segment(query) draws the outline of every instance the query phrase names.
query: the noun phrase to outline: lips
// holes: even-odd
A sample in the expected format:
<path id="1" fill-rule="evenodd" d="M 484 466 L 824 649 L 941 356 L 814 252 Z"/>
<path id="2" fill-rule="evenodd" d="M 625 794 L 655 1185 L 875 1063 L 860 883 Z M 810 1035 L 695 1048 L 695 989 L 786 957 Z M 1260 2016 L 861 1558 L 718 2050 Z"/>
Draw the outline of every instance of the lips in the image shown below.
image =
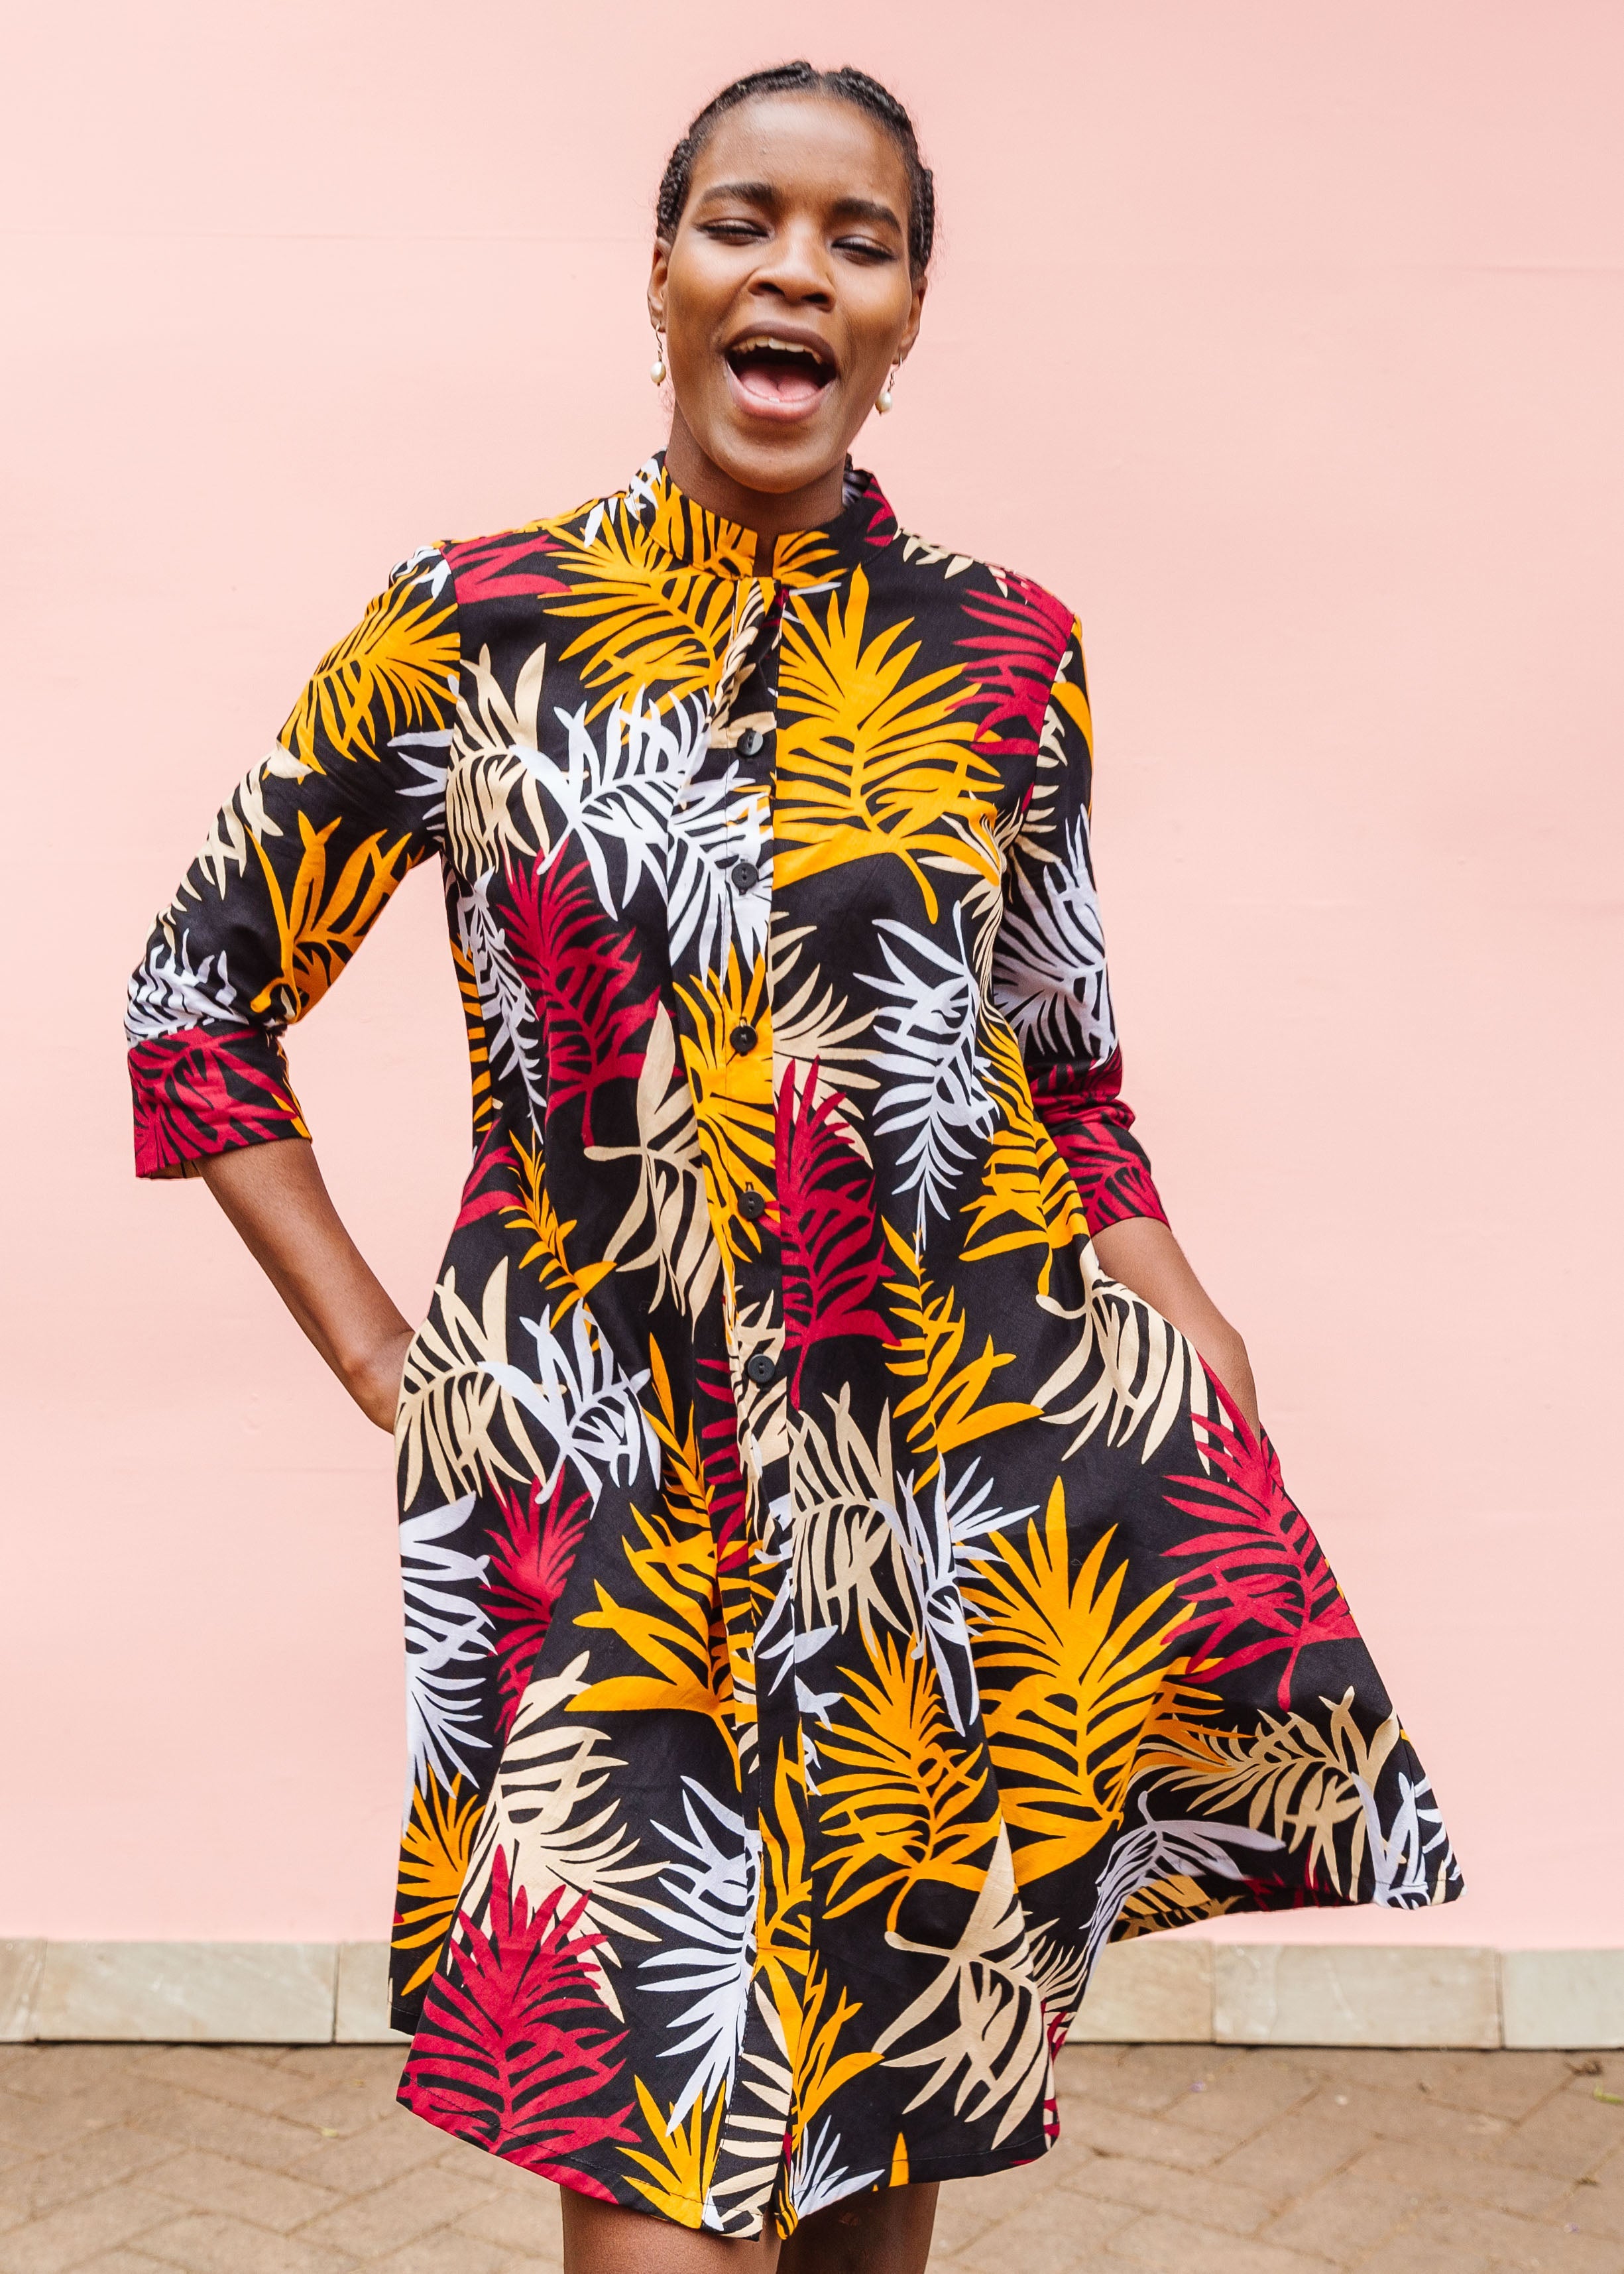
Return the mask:
<path id="1" fill-rule="evenodd" d="M 740 395 L 749 409 L 765 416 L 797 417 L 811 409 L 837 375 L 833 362 L 813 346 L 774 334 L 751 335 L 726 351 L 726 359 Z"/>

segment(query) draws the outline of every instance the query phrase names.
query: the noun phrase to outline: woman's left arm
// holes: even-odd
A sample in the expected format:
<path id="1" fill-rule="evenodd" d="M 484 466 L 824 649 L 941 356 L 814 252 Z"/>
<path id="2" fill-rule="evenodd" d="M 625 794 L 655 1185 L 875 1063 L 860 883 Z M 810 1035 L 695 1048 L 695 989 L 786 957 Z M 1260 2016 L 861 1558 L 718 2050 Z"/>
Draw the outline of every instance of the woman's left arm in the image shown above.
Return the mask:
<path id="1" fill-rule="evenodd" d="M 1169 1226 L 1162 1220 L 1141 1217 L 1123 1220 L 1094 1233 L 1094 1248 L 1107 1273 L 1148 1303 L 1193 1344 L 1256 1434 L 1260 1427 L 1255 1382 L 1244 1340 L 1208 1296 Z"/>
<path id="2" fill-rule="evenodd" d="M 1044 595 L 1029 587 L 1036 609 L 1065 634 L 1042 721 L 1032 797 L 1007 861 L 1004 914 L 992 962 L 992 996 L 1020 1040 L 1034 1109 L 1071 1173 L 1101 1263 L 1110 1276 L 1149 1304 L 1192 1342 L 1255 1432 L 1259 1426 L 1256 1390 L 1244 1342 L 1207 1295 L 1167 1223 L 1145 1151 L 1132 1133 L 1133 1115 L 1121 1094 L 1121 1066 L 1091 855 L 1092 725 L 1079 629 Z"/>

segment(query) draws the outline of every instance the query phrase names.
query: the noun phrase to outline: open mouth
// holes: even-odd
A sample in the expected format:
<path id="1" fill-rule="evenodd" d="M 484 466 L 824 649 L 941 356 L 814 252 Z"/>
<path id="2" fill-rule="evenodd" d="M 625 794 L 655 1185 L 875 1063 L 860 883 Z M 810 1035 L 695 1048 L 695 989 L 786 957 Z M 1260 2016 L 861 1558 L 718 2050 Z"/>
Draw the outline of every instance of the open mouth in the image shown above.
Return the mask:
<path id="1" fill-rule="evenodd" d="M 742 393 L 756 407 L 782 412 L 796 412 L 811 405 L 837 375 L 833 363 L 808 347 L 768 334 L 752 335 L 726 350 L 726 361 Z"/>

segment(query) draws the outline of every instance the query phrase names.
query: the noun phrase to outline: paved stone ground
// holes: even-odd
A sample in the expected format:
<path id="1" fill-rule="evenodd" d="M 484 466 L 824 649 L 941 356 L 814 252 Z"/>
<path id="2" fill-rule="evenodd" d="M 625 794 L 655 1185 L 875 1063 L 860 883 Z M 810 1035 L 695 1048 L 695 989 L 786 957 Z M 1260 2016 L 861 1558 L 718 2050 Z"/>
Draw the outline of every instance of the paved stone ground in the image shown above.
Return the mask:
<path id="1" fill-rule="evenodd" d="M 1062 2056 L 1062 2144 L 1037 2166 L 944 2187 L 932 2267 L 975 2274 L 1480 2274 L 1506 2267 L 1564 2274 L 1624 2274 L 1624 2056 L 1086 2046 Z M 390 2049 L 56 2046 L 0 2047 L 0 2274 L 547 2274 L 560 2265 L 558 2198 L 553 2187 L 440 2135 L 393 2105 L 400 2055 Z"/>

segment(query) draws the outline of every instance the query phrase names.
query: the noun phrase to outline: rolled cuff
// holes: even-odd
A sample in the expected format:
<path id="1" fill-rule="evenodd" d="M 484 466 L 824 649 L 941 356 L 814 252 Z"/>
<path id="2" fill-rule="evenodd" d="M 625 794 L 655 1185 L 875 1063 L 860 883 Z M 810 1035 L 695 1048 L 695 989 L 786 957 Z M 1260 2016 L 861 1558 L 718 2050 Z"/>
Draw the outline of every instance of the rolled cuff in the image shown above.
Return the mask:
<path id="1" fill-rule="evenodd" d="M 194 1173 L 193 1163 L 227 1151 L 278 1139 L 309 1136 L 278 1043 L 258 1028 L 190 1029 L 135 1043 L 128 1054 L 134 1115 L 136 1172 L 141 1178 L 169 1178 Z"/>
<path id="2" fill-rule="evenodd" d="M 1134 1115 L 1120 1095 L 1121 1054 L 1116 1050 L 1099 1063 L 1056 1063 L 1031 1076 L 1033 1105 L 1074 1179 L 1091 1234 L 1136 1216 L 1168 1222 L 1144 1148 L 1132 1133 Z"/>

